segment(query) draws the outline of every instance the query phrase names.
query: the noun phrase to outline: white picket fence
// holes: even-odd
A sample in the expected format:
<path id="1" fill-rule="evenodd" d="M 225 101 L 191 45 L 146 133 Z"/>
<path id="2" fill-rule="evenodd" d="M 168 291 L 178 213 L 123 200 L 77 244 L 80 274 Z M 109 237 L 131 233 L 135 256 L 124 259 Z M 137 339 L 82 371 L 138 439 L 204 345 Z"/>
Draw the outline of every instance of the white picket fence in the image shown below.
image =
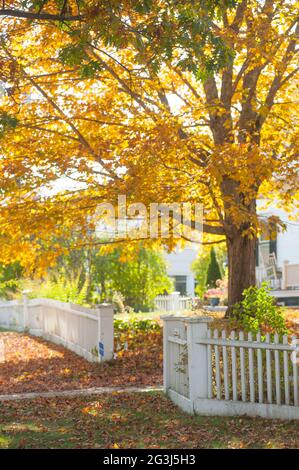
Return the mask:
<path id="1" fill-rule="evenodd" d="M 113 306 L 106 304 L 99 305 L 97 309 L 91 309 L 70 303 L 66 303 L 50 299 L 35 299 L 29 300 L 25 295 L 21 301 L 9 301 L 0 303 L 0 327 L 20 331 L 27 331 L 31 334 L 42 337 L 57 344 L 60 344 L 90 361 L 94 361 L 99 362 L 105 360 L 111 360 L 114 354 L 113 345 L 114 332 L 113 329 Z"/>
<path id="2" fill-rule="evenodd" d="M 168 295 L 160 295 L 155 298 L 155 308 L 160 311 L 175 311 L 177 312 L 186 310 L 191 308 L 191 303 L 192 299 L 187 296 L 181 296 L 179 292 L 174 292 Z"/>
<path id="3" fill-rule="evenodd" d="M 162 318 L 164 322 L 164 388 L 169 397 L 186 412 L 207 415 L 219 415 L 228 416 L 245 415 L 287 419 L 299 419 L 298 382 L 299 344 L 296 337 L 289 338 L 284 335 L 281 342 L 277 334 L 271 341 L 269 334 L 262 338 L 260 332 L 256 335 L 241 332 L 237 335 L 233 331 L 228 338 L 225 331 L 220 332 L 208 328 L 208 324 L 213 319 L 200 317 L 189 318 L 170 316 Z"/>

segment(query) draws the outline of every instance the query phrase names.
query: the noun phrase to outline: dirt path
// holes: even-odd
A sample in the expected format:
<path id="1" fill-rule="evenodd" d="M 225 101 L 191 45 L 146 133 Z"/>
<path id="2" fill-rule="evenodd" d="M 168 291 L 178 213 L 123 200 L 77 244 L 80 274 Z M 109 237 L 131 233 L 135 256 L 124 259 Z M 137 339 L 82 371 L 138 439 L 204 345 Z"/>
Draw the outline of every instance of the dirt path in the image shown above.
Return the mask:
<path id="1" fill-rule="evenodd" d="M 4 395 L 0 395 L 0 401 L 10 401 L 31 399 L 40 398 L 45 398 L 68 397 L 66 398 L 74 397 L 92 395 L 99 395 L 113 393 L 133 393 L 140 392 L 144 393 L 149 392 L 155 392 L 160 391 L 164 388 L 161 385 L 156 387 L 96 387 L 84 389 L 68 390 L 60 391 L 38 392 L 34 392 L 14 394 Z"/>

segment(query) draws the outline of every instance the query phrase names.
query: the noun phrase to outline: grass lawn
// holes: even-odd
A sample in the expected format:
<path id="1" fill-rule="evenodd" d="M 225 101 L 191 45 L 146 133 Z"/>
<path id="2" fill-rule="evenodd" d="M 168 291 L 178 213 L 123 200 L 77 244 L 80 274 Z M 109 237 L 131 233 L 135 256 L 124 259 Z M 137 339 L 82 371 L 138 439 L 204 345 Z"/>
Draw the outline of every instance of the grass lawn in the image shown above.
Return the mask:
<path id="1" fill-rule="evenodd" d="M 229 418 L 190 416 L 182 412 L 160 393 L 150 393 L 118 394 L 83 397 L 68 399 L 64 398 L 25 400 L 17 402 L 6 402 L 0 403 L 1 422 L 0 427 L 0 448 L 295 448 L 299 446 L 299 430 L 298 423 L 277 421 L 254 418 Z"/>

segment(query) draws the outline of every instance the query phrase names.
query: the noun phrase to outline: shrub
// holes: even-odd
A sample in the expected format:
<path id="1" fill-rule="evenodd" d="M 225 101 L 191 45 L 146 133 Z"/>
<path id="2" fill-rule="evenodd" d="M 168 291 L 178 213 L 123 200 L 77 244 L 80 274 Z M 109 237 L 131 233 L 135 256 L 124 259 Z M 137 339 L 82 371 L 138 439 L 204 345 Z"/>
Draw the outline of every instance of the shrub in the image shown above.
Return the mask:
<path id="1" fill-rule="evenodd" d="M 284 334 L 288 333 L 284 317 L 284 310 L 276 305 L 276 301 L 270 294 L 270 287 L 264 282 L 260 288 L 252 286 L 244 290 L 243 295 L 243 300 L 239 303 L 235 305 L 233 312 L 233 316 L 246 331 L 251 331 L 256 332 L 260 329 L 272 333 Z"/>
<path id="2" fill-rule="evenodd" d="M 162 328 L 158 322 L 154 320 L 146 319 L 139 319 L 134 317 L 127 320 L 119 319 L 114 319 L 114 330 L 115 346 L 117 351 L 123 349 L 128 349 L 128 343 L 130 344 L 130 348 L 134 347 L 139 349 L 143 347 L 144 342 L 148 340 L 150 336 L 155 337 L 161 332 Z"/>
<path id="3" fill-rule="evenodd" d="M 80 283 L 80 275 L 68 277 L 66 277 L 65 273 L 61 272 L 53 278 L 48 277 L 42 281 L 24 281 L 21 287 L 30 290 L 29 297 L 34 298 L 48 298 L 58 300 L 65 302 L 72 302 L 77 304 L 86 305 L 86 297 L 88 285 L 87 279 L 81 286 Z"/>
<path id="4" fill-rule="evenodd" d="M 145 332 L 149 332 L 158 330 L 162 329 L 158 322 L 154 320 L 146 319 L 131 318 L 130 320 L 116 319 L 114 321 L 114 327 L 116 331 L 124 331 Z"/>
<path id="5" fill-rule="evenodd" d="M 16 262 L 9 265 L 0 265 L 0 298 L 10 299 L 14 296 L 12 295 L 17 292 L 22 272 L 22 267 Z"/>

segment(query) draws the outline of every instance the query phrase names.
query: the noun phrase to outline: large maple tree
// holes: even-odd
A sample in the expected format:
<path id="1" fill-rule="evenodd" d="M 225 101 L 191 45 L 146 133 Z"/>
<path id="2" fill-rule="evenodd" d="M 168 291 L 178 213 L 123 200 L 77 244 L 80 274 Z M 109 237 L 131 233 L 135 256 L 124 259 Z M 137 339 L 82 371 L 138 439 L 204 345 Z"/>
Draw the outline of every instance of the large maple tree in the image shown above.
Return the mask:
<path id="1" fill-rule="evenodd" d="M 88 242 L 87 215 L 93 213 L 98 203 L 103 201 L 116 202 L 118 194 L 126 194 L 129 202 L 201 202 L 204 207 L 204 232 L 218 241 L 225 240 L 228 250 L 229 272 L 229 306 L 240 300 L 244 288 L 255 283 L 255 253 L 257 237 L 261 226 L 256 209 L 258 196 L 279 198 L 284 205 L 295 203 L 298 186 L 298 38 L 299 32 L 298 3 L 293 1 L 198 1 L 129 0 L 125 1 L 35 2 L 5 2 L 0 12 L 2 31 L 0 50 L 2 90 L 0 118 L 1 231 L 0 256 L 5 263 L 19 258 L 25 266 L 37 262 L 42 267 L 51 264 L 63 248 L 57 240 L 78 229 L 82 243 Z M 62 177 L 74 181 L 74 188 L 65 191 L 61 184 L 52 189 Z"/>

